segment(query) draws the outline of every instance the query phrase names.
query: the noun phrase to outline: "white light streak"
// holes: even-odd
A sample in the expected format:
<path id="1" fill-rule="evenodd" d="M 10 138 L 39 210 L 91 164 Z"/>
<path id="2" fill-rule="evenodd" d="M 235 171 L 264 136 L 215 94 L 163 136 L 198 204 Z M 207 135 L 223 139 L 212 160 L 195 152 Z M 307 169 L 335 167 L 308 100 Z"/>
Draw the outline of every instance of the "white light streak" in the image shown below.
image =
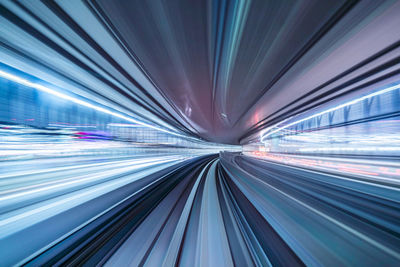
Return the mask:
<path id="1" fill-rule="evenodd" d="M 309 152 L 328 151 L 400 151 L 400 147 L 320 147 L 316 148 L 300 148 L 299 151 L 304 152 Z"/>
<path id="2" fill-rule="evenodd" d="M 83 100 L 60 92 L 40 84 L 36 83 L 30 81 L 20 77 L 1 70 L 0 71 L 0 77 L 7 79 L 28 87 L 34 88 L 41 91 L 55 96 L 61 99 L 67 100 L 79 105 L 87 107 L 106 114 L 134 123 L 139 124 L 152 129 L 163 132 L 173 135 L 186 138 L 192 139 L 194 138 L 183 135 L 155 126 L 148 124 L 125 115 L 94 104 L 87 102 Z"/>
<path id="3" fill-rule="evenodd" d="M 280 131 L 297 124 L 308 120 L 322 115 L 331 112 L 335 111 L 348 106 L 353 105 L 367 99 L 395 90 L 400 89 L 400 83 L 395 85 L 387 88 L 370 94 L 356 99 L 337 106 L 318 113 L 314 114 L 302 119 L 288 124 L 270 132 L 262 136 L 261 141 L 262 142 L 269 136 Z M 279 124 L 283 123 L 281 122 L 280 122 L 275 125 L 270 128 L 272 128 Z"/>

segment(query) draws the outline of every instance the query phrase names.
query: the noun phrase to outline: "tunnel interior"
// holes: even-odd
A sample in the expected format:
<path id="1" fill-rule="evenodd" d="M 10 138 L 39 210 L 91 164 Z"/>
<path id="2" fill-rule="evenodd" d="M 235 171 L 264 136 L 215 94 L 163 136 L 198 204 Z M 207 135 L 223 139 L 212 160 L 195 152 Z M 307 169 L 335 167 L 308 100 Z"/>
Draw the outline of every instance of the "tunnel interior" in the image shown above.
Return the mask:
<path id="1" fill-rule="evenodd" d="M 202 0 L 196 1 L 174 0 L 0 0 L 0 266 L 400 266 L 400 0 Z"/>

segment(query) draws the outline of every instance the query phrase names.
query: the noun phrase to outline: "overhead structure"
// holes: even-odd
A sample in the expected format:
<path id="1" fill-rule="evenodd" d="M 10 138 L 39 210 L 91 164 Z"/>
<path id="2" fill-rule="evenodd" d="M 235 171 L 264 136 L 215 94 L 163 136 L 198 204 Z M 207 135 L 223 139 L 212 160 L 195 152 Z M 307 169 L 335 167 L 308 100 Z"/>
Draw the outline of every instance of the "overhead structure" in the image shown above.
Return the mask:
<path id="1" fill-rule="evenodd" d="M 143 1 L 72 0 L 68 1 L 2 1 L 1 55 L 3 63 L 108 106 L 174 130 L 206 140 L 221 143 L 244 144 L 255 138 L 261 129 L 339 97 L 348 98 L 398 80 L 398 64 L 400 32 L 392 29 L 400 28 L 400 3 L 396 1 L 379 1 L 373 0 L 351 1 Z"/>

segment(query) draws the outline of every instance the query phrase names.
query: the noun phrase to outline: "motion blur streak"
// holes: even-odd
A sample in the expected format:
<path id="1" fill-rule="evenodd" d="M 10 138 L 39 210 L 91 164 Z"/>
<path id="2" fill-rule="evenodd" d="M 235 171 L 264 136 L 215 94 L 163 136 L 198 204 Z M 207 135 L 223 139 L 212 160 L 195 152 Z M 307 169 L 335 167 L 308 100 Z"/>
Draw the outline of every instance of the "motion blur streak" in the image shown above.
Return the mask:
<path id="1" fill-rule="evenodd" d="M 124 114 L 117 113 L 102 107 L 94 105 L 88 102 L 82 100 L 56 91 L 52 89 L 42 85 L 34 83 L 16 76 L 0 70 L 0 76 L 8 80 L 16 82 L 25 86 L 31 87 L 45 92 L 53 95 L 60 98 L 73 102 L 79 105 L 85 106 L 94 110 L 114 116 L 130 122 L 138 124 L 174 135 L 182 136 L 181 135 L 149 124 L 144 123 L 140 121 L 123 115 Z"/>
<path id="2" fill-rule="evenodd" d="M 400 0 L 57 0 L 0 0 L 0 266 L 193 266 L 197 267 L 248 266 L 400 266 Z"/>

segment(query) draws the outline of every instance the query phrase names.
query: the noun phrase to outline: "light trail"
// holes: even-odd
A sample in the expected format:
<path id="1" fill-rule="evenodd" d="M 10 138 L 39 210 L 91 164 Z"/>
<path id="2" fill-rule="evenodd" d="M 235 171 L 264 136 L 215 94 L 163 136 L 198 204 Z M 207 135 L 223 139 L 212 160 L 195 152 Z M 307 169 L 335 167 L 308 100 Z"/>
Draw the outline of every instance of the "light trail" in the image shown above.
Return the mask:
<path id="1" fill-rule="evenodd" d="M 273 134 L 300 123 L 322 115 L 325 114 L 350 106 L 363 101 L 374 97 L 380 95 L 396 90 L 400 89 L 400 84 L 396 84 L 394 85 L 389 87 L 367 95 L 361 97 L 345 103 L 329 109 L 323 111 L 309 116 L 307 117 L 278 128 L 267 133 L 264 133 L 262 137 L 261 138 L 261 142 L 264 142 L 266 138 L 272 135 Z M 271 129 L 276 126 L 277 125 L 281 124 L 281 122 L 278 123 L 273 126 L 272 125 Z"/>
<path id="2" fill-rule="evenodd" d="M 141 121 L 125 115 L 97 105 L 91 103 L 58 91 L 37 83 L 32 82 L 13 74 L 0 70 L 0 77 L 4 78 L 25 86 L 33 88 L 52 95 L 65 100 L 70 101 L 74 103 L 97 111 L 103 113 L 134 123 L 153 129 L 159 131 L 183 138 L 188 139 L 199 141 L 201 140 L 191 137 L 187 136 L 174 132 L 165 129 L 149 124 L 145 123 Z"/>

